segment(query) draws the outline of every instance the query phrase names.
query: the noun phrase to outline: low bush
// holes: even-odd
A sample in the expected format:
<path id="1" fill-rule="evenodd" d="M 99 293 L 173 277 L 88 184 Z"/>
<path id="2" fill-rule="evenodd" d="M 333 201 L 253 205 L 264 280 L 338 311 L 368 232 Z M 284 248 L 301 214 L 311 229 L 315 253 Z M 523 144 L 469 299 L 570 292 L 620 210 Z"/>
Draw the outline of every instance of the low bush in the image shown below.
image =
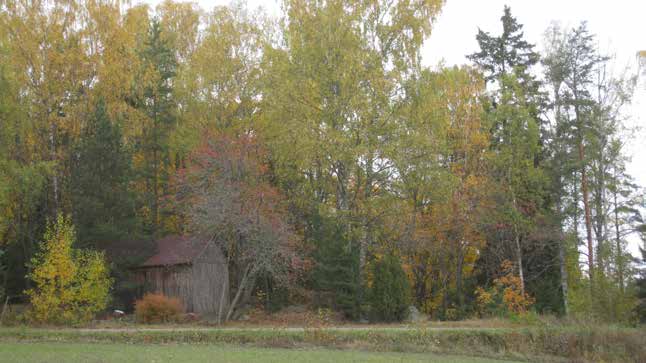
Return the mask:
<path id="1" fill-rule="evenodd" d="M 519 316 L 527 313 L 535 300 L 521 289 L 521 280 L 514 272 L 514 266 L 510 261 L 506 260 L 501 264 L 502 275 L 494 280 L 494 284 L 491 288 L 486 290 L 481 287 L 476 288 L 476 299 L 480 315 L 484 317 L 489 316 L 506 316 L 515 319 Z"/>
<path id="2" fill-rule="evenodd" d="M 135 316 L 137 321 L 143 323 L 161 323 L 177 321 L 184 309 L 182 304 L 179 299 L 167 297 L 161 294 L 152 294 L 145 294 L 143 298 L 135 302 Z"/>
<path id="3" fill-rule="evenodd" d="M 28 317 L 25 313 L 27 309 L 27 305 L 9 304 L 5 306 L 0 306 L 0 325 L 4 327 L 11 326 L 16 326 L 25 325 L 29 323 Z"/>
<path id="4" fill-rule="evenodd" d="M 410 289 L 407 277 L 402 267 L 398 257 L 390 254 L 375 262 L 373 273 L 373 281 L 369 291 L 369 297 L 372 319 L 378 321 L 401 321 L 407 317 L 410 300 Z"/>

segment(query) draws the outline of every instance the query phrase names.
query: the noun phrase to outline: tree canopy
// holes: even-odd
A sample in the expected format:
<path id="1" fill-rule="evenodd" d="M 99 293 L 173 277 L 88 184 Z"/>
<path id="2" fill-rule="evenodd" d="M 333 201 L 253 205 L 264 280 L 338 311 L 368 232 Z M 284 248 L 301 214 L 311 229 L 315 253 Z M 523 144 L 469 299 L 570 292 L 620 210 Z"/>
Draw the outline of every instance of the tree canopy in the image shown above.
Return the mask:
<path id="1" fill-rule="evenodd" d="M 69 214 L 79 236 L 70 246 L 107 250 L 110 242 L 188 233 L 205 236 L 219 245 L 227 259 L 229 295 L 222 297 L 230 308 L 218 314 L 222 322 L 259 295 L 301 300 L 342 311 L 350 319 L 362 319 L 376 311 L 383 320 L 402 319 L 408 303 L 435 319 L 459 319 L 487 312 L 517 314 L 529 311 L 588 315 L 607 320 L 629 320 L 644 286 L 626 246 L 642 227 L 643 192 L 628 173 L 626 106 L 630 103 L 636 77 L 612 71 L 613 59 L 601 53 L 585 22 L 572 29 L 550 26 L 542 48 L 530 43 L 509 6 L 502 10 L 500 35 L 479 30 L 475 36 L 478 46 L 466 65 L 425 67 L 421 54 L 445 2 L 441 0 L 284 0 L 278 19 L 238 2 L 206 11 L 193 3 L 166 0 L 156 7 L 109 1 L 62 0 L 46 1 L 7 0 L 0 2 L 0 251 L 0 291 L 24 300 L 38 273 L 30 262 L 43 249 L 48 220 Z M 501 292 L 508 288 L 520 304 L 503 303 Z M 390 299 L 398 291 L 405 299 Z"/>

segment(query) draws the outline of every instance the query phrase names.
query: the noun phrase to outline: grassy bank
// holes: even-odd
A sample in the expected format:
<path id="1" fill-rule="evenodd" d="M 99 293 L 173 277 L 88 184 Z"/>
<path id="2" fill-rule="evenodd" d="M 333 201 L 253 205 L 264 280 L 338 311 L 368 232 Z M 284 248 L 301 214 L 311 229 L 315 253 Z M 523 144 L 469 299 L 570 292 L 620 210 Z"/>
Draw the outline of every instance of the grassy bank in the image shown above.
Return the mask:
<path id="1" fill-rule="evenodd" d="M 361 350 L 365 351 L 452 354 L 482 357 L 526 360 L 563 361 L 646 362 L 646 335 L 642 330 L 623 328 L 599 328 L 595 329 L 581 328 L 490 328 L 486 329 L 470 328 L 437 330 L 422 328 L 399 329 L 393 328 L 353 329 L 309 329 L 301 330 L 279 329 L 194 329 L 172 330 L 124 330 L 120 331 L 100 330 L 58 330 L 23 328 L 0 328 L 0 341 L 7 343 L 32 342 L 101 343 L 113 343 L 137 345 L 146 344 L 220 344 L 256 347 L 287 348 L 328 348 Z"/>
<path id="2" fill-rule="evenodd" d="M 181 363 L 210 361 L 215 362 L 240 363 L 253 362 L 309 362 L 313 363 L 332 362 L 369 362 L 374 363 L 407 362 L 485 363 L 494 363 L 491 359 L 418 353 L 396 353 L 392 352 L 382 353 L 359 351 L 347 351 L 324 349 L 290 349 L 245 347 L 226 345 L 142 345 L 87 343 L 0 343 L 0 350 L 3 356 L 3 362 L 39 363 L 49 361 L 59 361 L 71 363 L 117 362 L 121 363 L 140 362 L 168 362 Z"/>

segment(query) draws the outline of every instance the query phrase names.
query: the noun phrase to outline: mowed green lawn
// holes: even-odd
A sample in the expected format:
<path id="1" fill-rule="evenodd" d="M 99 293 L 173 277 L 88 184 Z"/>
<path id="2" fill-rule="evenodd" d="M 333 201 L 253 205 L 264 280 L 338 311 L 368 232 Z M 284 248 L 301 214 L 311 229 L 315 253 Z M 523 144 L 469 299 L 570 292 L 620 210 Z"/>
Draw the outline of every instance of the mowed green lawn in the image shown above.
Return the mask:
<path id="1" fill-rule="evenodd" d="M 120 363 L 139 362 L 171 363 L 194 362 L 240 363 L 253 362 L 333 362 L 337 363 L 346 362 L 439 362 L 476 363 L 497 362 L 494 360 L 468 357 L 427 354 L 397 353 L 387 353 L 317 349 L 308 350 L 296 349 L 261 348 L 211 345 L 142 345 L 87 343 L 4 343 L 0 344 L 0 362 L 49 363 L 67 362 L 98 363 L 116 362 Z"/>

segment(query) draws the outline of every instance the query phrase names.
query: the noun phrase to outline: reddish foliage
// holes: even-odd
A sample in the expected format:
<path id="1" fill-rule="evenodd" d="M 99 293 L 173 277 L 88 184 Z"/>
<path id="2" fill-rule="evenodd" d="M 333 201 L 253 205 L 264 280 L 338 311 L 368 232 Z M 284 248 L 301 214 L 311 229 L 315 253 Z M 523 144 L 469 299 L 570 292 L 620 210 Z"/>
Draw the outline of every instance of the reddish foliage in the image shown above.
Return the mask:
<path id="1" fill-rule="evenodd" d="M 182 304 L 179 299 L 167 297 L 161 294 L 145 294 L 143 298 L 135 302 L 135 316 L 138 321 L 144 323 L 162 323 L 176 320 L 180 315 L 184 309 Z"/>
<path id="2" fill-rule="evenodd" d="M 219 133 L 205 135 L 203 142 L 190 156 L 184 169 L 178 171 L 174 183 L 176 187 L 176 203 L 187 215 L 192 231 L 216 238 L 221 245 L 226 255 L 231 257 L 239 267 L 251 265 L 272 270 L 277 273 L 277 261 L 282 260 L 290 271 L 290 278 L 305 265 L 296 252 L 299 248 L 299 239 L 288 221 L 287 203 L 277 188 L 271 184 L 271 177 L 267 163 L 267 155 L 254 136 L 250 134 L 234 136 Z"/>

